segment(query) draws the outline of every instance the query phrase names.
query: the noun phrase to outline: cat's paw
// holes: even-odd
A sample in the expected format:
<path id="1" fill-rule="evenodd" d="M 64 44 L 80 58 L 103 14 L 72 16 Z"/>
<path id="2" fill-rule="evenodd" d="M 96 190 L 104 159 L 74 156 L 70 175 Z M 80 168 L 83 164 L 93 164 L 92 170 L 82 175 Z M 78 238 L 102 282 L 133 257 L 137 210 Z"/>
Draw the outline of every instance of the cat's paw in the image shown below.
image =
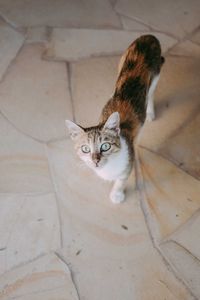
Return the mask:
<path id="1" fill-rule="evenodd" d="M 118 204 L 124 201 L 125 199 L 125 195 L 123 191 L 113 191 L 110 193 L 110 197 L 111 201 L 115 204 Z"/>

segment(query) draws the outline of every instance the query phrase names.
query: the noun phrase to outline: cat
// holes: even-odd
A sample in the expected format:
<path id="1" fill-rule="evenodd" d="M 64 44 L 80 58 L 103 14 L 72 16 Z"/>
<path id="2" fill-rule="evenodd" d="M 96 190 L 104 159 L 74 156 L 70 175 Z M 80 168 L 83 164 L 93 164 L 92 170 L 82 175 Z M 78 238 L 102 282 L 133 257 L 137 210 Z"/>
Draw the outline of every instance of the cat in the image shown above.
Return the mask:
<path id="1" fill-rule="evenodd" d="M 69 120 L 66 120 L 66 125 L 69 131 L 71 137 L 75 144 L 76 151 L 81 160 L 85 162 L 87 166 L 94 170 L 97 175 L 108 181 L 115 181 L 110 194 L 110 198 L 113 203 L 120 203 L 124 201 L 125 197 L 125 186 L 132 169 L 134 160 L 134 141 L 146 118 L 150 121 L 155 118 L 154 105 L 154 92 L 158 82 L 161 68 L 165 60 L 161 55 L 161 48 L 158 39 L 152 35 L 143 35 L 134 41 L 125 52 L 120 61 L 119 66 L 118 77 L 114 93 L 103 109 L 101 115 L 99 124 L 96 126 L 85 128 Z"/>

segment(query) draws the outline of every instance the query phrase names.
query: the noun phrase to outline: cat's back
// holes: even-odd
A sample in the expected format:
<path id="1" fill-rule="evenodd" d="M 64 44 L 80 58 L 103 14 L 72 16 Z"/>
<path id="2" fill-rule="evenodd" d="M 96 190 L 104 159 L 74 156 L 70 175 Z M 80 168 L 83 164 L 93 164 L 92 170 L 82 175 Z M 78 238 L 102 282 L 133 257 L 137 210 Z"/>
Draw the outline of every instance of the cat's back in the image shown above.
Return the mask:
<path id="1" fill-rule="evenodd" d="M 160 43 L 156 37 L 152 35 L 143 35 L 134 41 L 125 52 L 120 61 L 118 78 L 116 82 L 116 86 L 114 94 L 111 100 L 106 105 L 103 110 L 101 119 L 104 123 L 108 117 L 112 112 L 116 111 L 120 112 L 120 116 L 122 127 L 127 129 L 126 131 L 131 131 L 134 137 L 137 132 L 139 127 L 144 121 L 146 117 L 146 97 L 153 78 L 159 73 L 164 60 L 164 59 L 161 55 L 161 48 Z M 130 130 L 128 130 L 129 126 Z"/>

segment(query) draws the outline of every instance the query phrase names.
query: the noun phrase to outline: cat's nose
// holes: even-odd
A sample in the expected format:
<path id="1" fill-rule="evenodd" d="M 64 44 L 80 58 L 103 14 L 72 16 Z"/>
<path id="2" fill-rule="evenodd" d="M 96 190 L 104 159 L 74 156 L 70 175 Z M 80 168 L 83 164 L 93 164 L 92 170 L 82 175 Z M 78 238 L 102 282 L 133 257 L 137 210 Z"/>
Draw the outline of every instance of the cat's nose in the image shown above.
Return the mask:
<path id="1" fill-rule="evenodd" d="M 100 160 L 100 154 L 98 153 L 92 153 L 92 160 L 96 165 L 97 167 Z"/>

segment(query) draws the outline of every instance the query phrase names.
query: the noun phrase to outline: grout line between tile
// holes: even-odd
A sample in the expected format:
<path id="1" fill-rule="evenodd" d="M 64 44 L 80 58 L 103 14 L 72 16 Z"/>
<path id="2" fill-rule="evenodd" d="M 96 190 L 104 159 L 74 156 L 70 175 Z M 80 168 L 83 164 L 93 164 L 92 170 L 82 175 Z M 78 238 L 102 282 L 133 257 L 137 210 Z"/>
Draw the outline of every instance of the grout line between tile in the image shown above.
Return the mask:
<path id="1" fill-rule="evenodd" d="M 2 12 L 0 10 L 0 16 L 7 25 L 13 29 L 18 32 L 22 32 L 19 30 L 19 28 L 15 23 L 11 21 L 5 16 L 4 16 Z"/>
<path id="2" fill-rule="evenodd" d="M 147 27 L 147 30 L 151 31 L 155 31 L 155 29 L 154 29 L 148 24 L 147 24 L 141 20 L 140 19 L 127 16 L 122 13 L 118 13 L 117 11 L 118 16 L 119 14 L 120 20 L 122 24 L 123 25 L 122 21 L 121 21 L 121 17 L 123 17 L 136 22 L 137 23 L 146 27 Z M 130 31 L 125 29 L 124 29 L 126 31 Z M 121 27 L 124 28 L 123 26 Z M 134 30 L 129 30 L 132 31 Z"/>
<path id="3" fill-rule="evenodd" d="M 26 36 L 22 36 L 25 38 L 24 39 L 21 45 L 15 55 L 16 56 L 12 58 L 7 67 L 7 68 L 2 76 L 1 76 L 0 80 L 0 84 L 4 81 L 7 75 L 10 71 L 11 66 L 16 62 L 17 57 L 21 52 L 25 44 L 26 38 Z"/>
<path id="4" fill-rule="evenodd" d="M 41 258 L 53 252 L 47 253 L 49 252 L 44 253 L 44 252 L 40 254 L 35 257 L 24 262 L 22 262 L 14 266 L 13 266 L 5 272 L 4 273 L 0 275 L 0 281 L 2 277 L 8 273 L 16 270 L 24 266 L 36 261 Z"/>
<path id="5" fill-rule="evenodd" d="M 171 50 L 177 46 L 181 43 L 187 40 L 191 40 L 189 39 L 197 32 L 198 32 L 199 29 L 200 31 L 200 26 L 197 27 L 189 33 L 184 36 L 183 38 L 179 39 L 178 40 L 179 41 L 167 50 L 166 54 L 169 54 Z M 177 40 L 177 38 L 175 39 Z"/>
<path id="6" fill-rule="evenodd" d="M 73 121 L 76 122 L 75 112 L 75 108 L 73 95 L 72 84 L 72 73 L 71 66 L 70 62 L 66 62 L 66 68 L 68 79 L 68 87 L 70 96 L 70 100 L 72 109 L 72 113 Z"/>
<path id="7" fill-rule="evenodd" d="M 71 277 L 74 287 L 76 290 L 78 298 L 78 300 L 81 300 L 79 291 L 77 285 L 75 281 L 74 276 L 69 264 L 65 261 L 65 259 L 60 253 L 56 252 L 55 253 L 55 254 L 68 268 L 70 272 Z"/>
<path id="8" fill-rule="evenodd" d="M 192 175 L 187 171 L 180 167 L 180 165 L 176 164 L 175 161 L 176 160 L 174 160 L 169 157 L 164 156 L 162 153 L 158 152 L 155 151 L 147 147 L 142 145 L 138 145 L 138 147 L 146 150 L 158 156 L 174 165 L 175 167 L 183 172 L 194 179 L 198 181 L 199 181 L 199 179 Z"/>
<path id="9" fill-rule="evenodd" d="M 198 300 L 194 295 L 188 286 L 183 279 L 178 276 L 179 274 L 169 260 L 165 256 L 160 248 L 160 245 L 158 241 L 158 244 L 152 234 L 152 227 L 150 223 L 148 214 L 145 202 L 145 193 L 144 188 L 145 190 L 143 178 L 140 165 L 139 158 L 138 150 L 136 150 L 135 153 L 135 166 L 136 184 L 139 194 L 140 206 L 143 213 L 144 218 L 149 235 L 151 241 L 154 248 L 160 256 L 163 262 L 166 267 L 175 277 L 179 282 L 181 282 L 188 292 L 195 299 L 193 300 Z"/>
<path id="10" fill-rule="evenodd" d="M 13 122 L 9 120 L 9 118 L 3 113 L 5 112 L 2 112 L 1 108 L 0 110 L 0 114 L 13 128 L 23 135 L 41 144 L 45 144 L 45 142 L 30 135 L 25 132 L 17 127 Z"/>
<path id="11" fill-rule="evenodd" d="M 52 186 L 53 184 L 55 199 L 56 199 L 57 213 L 59 222 L 60 232 L 60 247 L 63 248 L 63 227 L 61 215 L 61 208 L 60 210 L 58 191 L 57 185 L 54 180 L 53 170 L 48 153 L 47 144 L 45 144 L 45 151 L 48 163 L 49 173 L 49 175 L 51 180 Z"/>

